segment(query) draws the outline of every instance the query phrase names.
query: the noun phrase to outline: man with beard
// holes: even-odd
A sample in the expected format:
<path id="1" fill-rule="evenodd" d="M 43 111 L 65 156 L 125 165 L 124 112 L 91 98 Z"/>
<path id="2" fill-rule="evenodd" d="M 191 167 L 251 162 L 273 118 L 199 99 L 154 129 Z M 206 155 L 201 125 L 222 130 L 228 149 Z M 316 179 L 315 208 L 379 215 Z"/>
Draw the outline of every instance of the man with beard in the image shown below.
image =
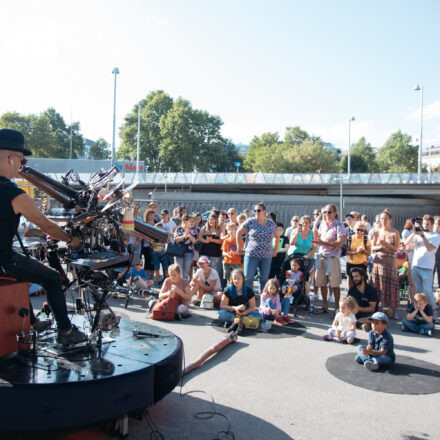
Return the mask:
<path id="1" fill-rule="evenodd" d="M 352 281 L 353 285 L 348 292 L 348 296 L 353 297 L 357 302 L 358 306 L 356 313 L 357 325 L 361 325 L 363 330 L 368 331 L 372 329 L 368 321 L 368 317 L 378 310 L 378 294 L 376 289 L 372 285 L 367 283 L 368 278 L 366 272 L 361 268 L 354 267 L 350 272 L 349 275 Z"/>

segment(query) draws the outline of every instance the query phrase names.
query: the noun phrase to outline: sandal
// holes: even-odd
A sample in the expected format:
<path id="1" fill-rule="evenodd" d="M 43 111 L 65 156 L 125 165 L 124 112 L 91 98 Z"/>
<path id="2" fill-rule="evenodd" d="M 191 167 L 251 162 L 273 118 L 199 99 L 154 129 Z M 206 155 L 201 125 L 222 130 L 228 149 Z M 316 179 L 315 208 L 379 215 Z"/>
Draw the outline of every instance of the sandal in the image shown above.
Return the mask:
<path id="1" fill-rule="evenodd" d="M 327 314 L 328 312 L 328 310 L 323 308 L 321 308 L 319 309 L 314 311 L 314 314 Z"/>

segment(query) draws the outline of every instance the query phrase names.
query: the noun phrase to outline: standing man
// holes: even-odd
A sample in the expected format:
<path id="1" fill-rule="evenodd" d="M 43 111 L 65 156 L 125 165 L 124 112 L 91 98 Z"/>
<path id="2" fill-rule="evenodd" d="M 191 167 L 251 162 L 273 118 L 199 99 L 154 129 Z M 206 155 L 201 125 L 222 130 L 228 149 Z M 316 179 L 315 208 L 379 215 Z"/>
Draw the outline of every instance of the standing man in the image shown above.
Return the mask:
<path id="1" fill-rule="evenodd" d="M 345 227 L 336 217 L 336 205 L 330 204 L 325 207 L 323 212 L 324 217 L 317 231 L 316 238 L 311 241 L 319 246 L 318 253 L 316 260 L 316 272 L 315 274 L 316 286 L 321 289 L 321 293 L 323 301 L 323 308 L 314 313 L 328 313 L 327 288 L 328 284 L 333 291 L 335 299 L 335 307 L 338 307 L 340 296 L 340 286 L 341 278 L 340 259 L 342 246 L 346 237 Z"/>
<path id="2" fill-rule="evenodd" d="M 421 225 L 419 221 L 415 223 L 413 231 L 409 237 L 404 241 L 405 245 L 413 243 L 414 249 L 412 264 L 411 268 L 413 280 L 414 281 L 417 293 L 424 293 L 428 300 L 429 305 L 434 309 L 436 305 L 433 290 L 433 275 L 435 263 L 435 256 L 440 244 L 440 234 L 433 232 L 434 218 L 429 215 L 424 215 Z M 437 310 L 434 313 L 434 322 L 437 318 Z"/>
<path id="3" fill-rule="evenodd" d="M 347 237 L 349 237 L 355 235 L 355 230 L 354 225 L 355 227 L 355 221 L 354 217 L 352 213 L 348 213 L 350 214 L 345 215 L 345 221 L 347 225 L 346 229 L 346 233 Z"/>
<path id="4" fill-rule="evenodd" d="M 19 131 L 8 129 L 0 129 L 0 231 L 0 264 L 7 274 L 19 280 L 40 284 L 45 288 L 49 305 L 54 315 L 58 329 L 58 336 L 57 340 L 65 346 L 78 344 L 87 340 L 86 335 L 73 326 L 68 318 L 65 298 L 62 291 L 62 284 L 59 272 L 42 264 L 36 259 L 14 252 L 12 248 L 13 238 L 16 233 L 20 216 L 21 214 L 29 221 L 35 224 L 48 234 L 55 239 L 67 242 L 74 250 L 80 246 L 80 238 L 70 236 L 56 224 L 39 211 L 33 200 L 11 180 L 18 176 L 18 172 L 26 162 L 25 156 L 33 153 L 24 147 L 25 141 L 23 134 Z M 31 323 L 35 328 L 38 323 L 31 309 Z"/>

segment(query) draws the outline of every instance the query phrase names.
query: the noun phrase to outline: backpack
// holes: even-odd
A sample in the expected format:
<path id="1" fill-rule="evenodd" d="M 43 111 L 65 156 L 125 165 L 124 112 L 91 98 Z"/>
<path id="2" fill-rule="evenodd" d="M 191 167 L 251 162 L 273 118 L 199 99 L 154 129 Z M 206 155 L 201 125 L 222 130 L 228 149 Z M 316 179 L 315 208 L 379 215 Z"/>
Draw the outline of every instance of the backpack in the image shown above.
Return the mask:
<path id="1" fill-rule="evenodd" d="M 200 308 L 205 309 L 214 309 L 214 296 L 211 294 L 207 293 L 203 295 L 200 305 Z"/>
<path id="2" fill-rule="evenodd" d="M 171 297 L 166 298 L 163 300 L 156 303 L 153 308 L 152 313 L 152 319 L 156 320 L 167 321 L 174 321 L 177 309 L 181 302 L 181 296 L 175 293 L 175 297 L 171 298 Z"/>

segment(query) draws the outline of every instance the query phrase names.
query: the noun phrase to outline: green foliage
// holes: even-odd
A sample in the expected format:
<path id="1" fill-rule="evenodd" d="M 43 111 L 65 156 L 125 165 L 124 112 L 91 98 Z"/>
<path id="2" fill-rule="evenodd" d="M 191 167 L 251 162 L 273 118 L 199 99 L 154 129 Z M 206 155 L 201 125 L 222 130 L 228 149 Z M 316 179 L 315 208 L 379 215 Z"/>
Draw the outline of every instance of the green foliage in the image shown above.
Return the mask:
<path id="1" fill-rule="evenodd" d="M 89 154 L 90 158 L 95 159 L 110 159 L 111 157 L 111 152 L 109 143 L 107 143 L 101 136 L 90 148 Z"/>
<path id="2" fill-rule="evenodd" d="M 280 141 L 278 133 L 264 133 L 259 137 L 255 136 L 250 143 L 248 153 L 245 157 L 244 162 L 244 166 L 245 170 L 255 172 L 270 172 L 268 173 L 282 172 L 284 161 L 284 154 L 285 148 L 284 144 Z"/>
<path id="3" fill-rule="evenodd" d="M 368 173 L 377 172 L 378 169 L 376 161 L 376 156 L 371 144 L 366 141 L 365 137 L 361 137 L 357 143 L 352 144 L 351 149 L 351 173 Z M 341 157 L 340 172 L 346 173 L 348 169 L 348 155 L 346 154 Z"/>
<path id="4" fill-rule="evenodd" d="M 66 125 L 62 117 L 52 108 L 46 109 L 46 111 L 39 115 L 34 114 L 22 115 L 16 112 L 9 112 L 0 116 L 0 126 L 6 128 L 11 128 L 21 131 L 25 137 L 26 145 L 33 153 L 33 157 L 48 158 L 68 158 L 70 151 L 70 126 Z M 72 135 L 73 157 L 75 158 L 83 153 L 84 142 L 79 130 L 79 122 L 72 123 Z"/>
<path id="5" fill-rule="evenodd" d="M 321 141 L 320 137 L 310 136 L 306 131 L 301 129 L 298 125 L 294 127 L 287 127 L 284 138 L 284 143 L 289 146 L 293 147 L 293 146 L 301 144 L 305 141 L 310 140 L 313 142 L 317 142 Z"/>
<path id="6" fill-rule="evenodd" d="M 285 172 L 296 173 L 333 173 L 338 172 L 340 156 L 338 152 L 331 148 L 325 146 L 321 141 L 309 139 L 310 140 L 305 140 L 288 151 L 284 153 L 284 157 L 287 162 L 287 168 Z"/>
<path id="7" fill-rule="evenodd" d="M 186 172 L 199 171 L 203 172 L 218 171 L 234 171 L 234 161 L 241 159 L 233 143 L 221 137 L 221 127 L 223 123 L 219 117 L 211 115 L 205 111 L 193 109 L 189 101 L 179 98 L 175 101 L 162 91 L 156 91 L 149 94 L 142 103 L 141 124 L 140 158 L 146 162 L 146 166 L 149 171 L 164 171 L 168 170 Z M 138 104 L 126 118 L 121 130 L 122 143 L 118 153 L 118 157 L 129 157 L 136 151 L 137 139 Z"/>
<path id="8" fill-rule="evenodd" d="M 380 172 L 393 172 L 398 173 L 417 172 L 418 152 L 418 147 L 411 145 L 411 136 L 404 134 L 399 130 L 391 135 L 383 147 L 378 150 L 377 161 Z"/>

